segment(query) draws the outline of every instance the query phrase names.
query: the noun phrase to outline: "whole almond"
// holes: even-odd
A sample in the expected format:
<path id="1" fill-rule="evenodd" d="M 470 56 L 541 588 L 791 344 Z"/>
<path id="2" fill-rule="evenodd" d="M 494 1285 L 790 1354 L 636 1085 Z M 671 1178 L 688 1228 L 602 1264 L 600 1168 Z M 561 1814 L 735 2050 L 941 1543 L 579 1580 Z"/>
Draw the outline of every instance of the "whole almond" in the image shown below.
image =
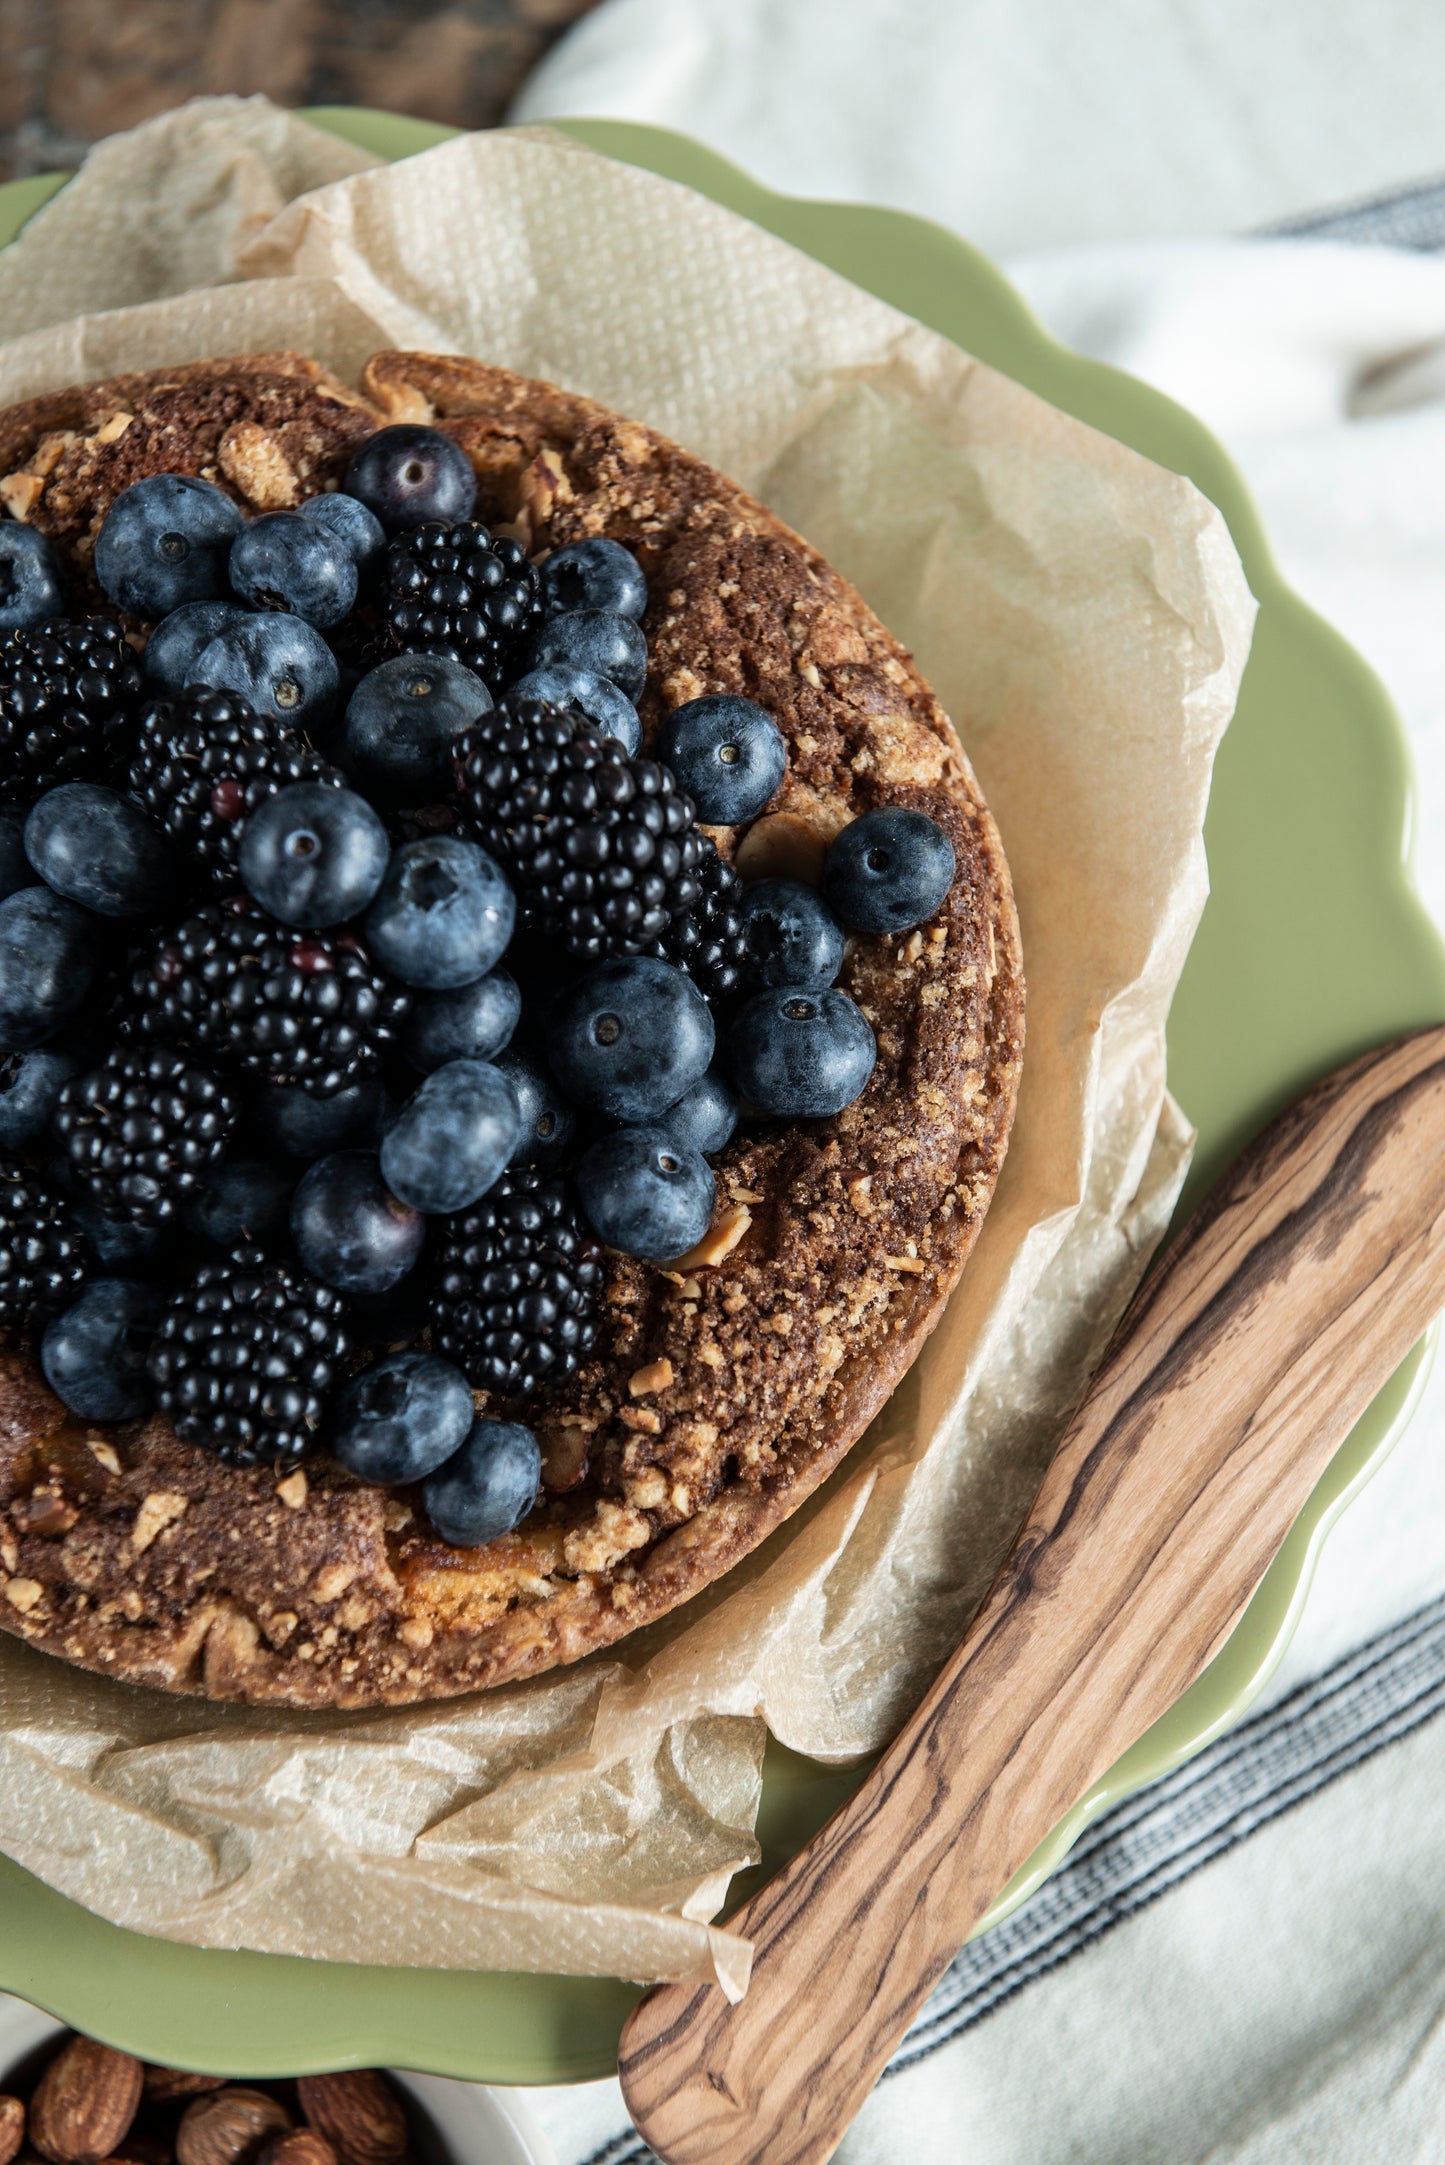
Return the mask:
<path id="1" fill-rule="evenodd" d="M 167 2103 L 211 2092 L 225 2086 L 227 2078 L 173 2069 L 157 2065 L 147 2065 L 144 2071 L 144 2096 L 152 2102 Z"/>
<path id="2" fill-rule="evenodd" d="M 180 2165 L 248 2165 L 271 2139 L 291 2129 L 291 2117 L 279 2102 L 259 2090 L 228 2086 L 196 2099 L 184 2112 L 176 2135 L 176 2155 Z"/>
<path id="3" fill-rule="evenodd" d="M 86 2038 L 74 2037 L 41 2076 L 29 2110 L 29 2133 L 32 2143 L 52 2165 L 98 2165 L 113 2154 L 129 2130 L 142 2096 L 143 2067 L 139 2060 Z"/>
<path id="4" fill-rule="evenodd" d="M 307 2121 L 327 2138 L 342 2165 L 398 2165 L 408 2151 L 408 2125 L 398 2097 L 384 2077 L 372 2069 L 354 2072 L 302 2077 L 298 2084 L 301 2107 Z"/>
<path id="5" fill-rule="evenodd" d="M 26 2125 L 26 2108 L 19 2098 L 0 2094 L 0 2165 L 10 2165 L 24 2144 Z"/>
<path id="6" fill-rule="evenodd" d="M 280 2136 L 268 2144 L 261 2154 L 258 2165 L 338 2165 L 336 2152 L 326 2137 L 311 2127 L 302 2127 Z"/>

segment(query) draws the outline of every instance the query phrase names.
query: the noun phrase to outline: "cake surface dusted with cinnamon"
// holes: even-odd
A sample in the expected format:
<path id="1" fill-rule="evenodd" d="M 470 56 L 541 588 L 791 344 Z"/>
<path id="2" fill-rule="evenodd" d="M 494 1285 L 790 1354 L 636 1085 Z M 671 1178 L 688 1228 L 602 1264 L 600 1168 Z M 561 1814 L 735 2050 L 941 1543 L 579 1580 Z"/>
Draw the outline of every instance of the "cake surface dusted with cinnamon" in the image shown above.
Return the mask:
<path id="1" fill-rule="evenodd" d="M 69 1413 L 47 1386 L 32 1345 L 15 1343 L 0 1368 L 0 1625 L 60 1657 L 140 1684 L 262 1703 L 349 1708 L 445 1697 L 535 1673 L 614 1641 L 710 1584 L 799 1506 L 855 1443 L 917 1353 L 963 1270 L 999 1175 L 1017 1094 L 1024 1027 L 1017 921 L 1000 841 L 952 727 L 910 659 L 842 577 L 773 515 L 714 470 L 641 425 L 558 388 L 459 358 L 381 353 L 354 390 L 293 355 L 208 362 L 61 392 L 0 415 L 0 501 L 60 551 L 84 608 L 116 614 L 93 577 L 94 543 L 115 500 L 149 475 L 200 475 L 254 520 L 336 487 L 374 432 L 403 423 L 440 431 L 467 455 L 477 486 L 475 514 L 538 562 L 589 536 L 621 541 L 646 574 L 646 678 L 635 703 L 652 756 L 670 716 L 695 701 L 732 693 L 767 709 L 786 743 L 786 774 L 759 814 L 702 831 L 741 878 L 821 881 L 827 850 L 851 823 L 884 806 L 923 814 L 951 843 L 956 872 L 938 909 L 904 934 L 851 932 L 836 984 L 871 1025 L 877 1059 L 861 1096 L 825 1118 L 748 1118 L 711 1160 L 717 1199 L 703 1240 L 669 1264 L 600 1249 L 595 1336 L 575 1370 L 516 1401 L 477 1390 L 477 1410 L 535 1433 L 543 1468 L 537 1501 L 513 1529 L 476 1547 L 442 1539 L 415 1488 L 365 1483 L 318 1446 L 299 1463 L 229 1464 L 179 1436 L 163 1414 L 109 1423 Z"/>

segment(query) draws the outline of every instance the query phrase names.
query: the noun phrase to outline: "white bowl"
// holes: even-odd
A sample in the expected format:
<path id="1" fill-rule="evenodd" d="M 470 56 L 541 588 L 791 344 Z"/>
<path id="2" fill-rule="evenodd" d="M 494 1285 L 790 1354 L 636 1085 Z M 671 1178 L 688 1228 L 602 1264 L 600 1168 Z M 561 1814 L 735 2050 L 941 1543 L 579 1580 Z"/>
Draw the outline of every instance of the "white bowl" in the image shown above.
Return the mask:
<path id="1" fill-rule="evenodd" d="M 525 2107 L 509 2095 L 505 2100 L 483 2085 L 390 2069 L 393 2078 L 410 2097 L 449 2165 L 557 2165 L 554 2153 Z M 49 2041 L 66 2033 L 66 2026 L 20 1999 L 0 1993 L 0 2092 L 5 2091 L 9 2076 Z"/>

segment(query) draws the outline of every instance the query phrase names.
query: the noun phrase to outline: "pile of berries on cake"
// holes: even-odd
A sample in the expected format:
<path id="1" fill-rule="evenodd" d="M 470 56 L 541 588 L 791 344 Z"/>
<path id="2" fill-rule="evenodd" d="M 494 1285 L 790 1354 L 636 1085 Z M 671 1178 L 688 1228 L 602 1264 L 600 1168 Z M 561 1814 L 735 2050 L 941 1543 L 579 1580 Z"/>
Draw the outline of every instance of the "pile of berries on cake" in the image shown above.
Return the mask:
<path id="1" fill-rule="evenodd" d="M 848 929 L 892 935 L 932 915 L 955 875 L 952 845 L 920 812 L 883 806 L 847 826 L 828 851 L 822 889 L 773 878 L 744 887 L 707 832 L 754 820 L 785 779 L 787 745 L 767 711 L 739 695 L 702 696 L 670 714 L 644 757 L 636 705 L 646 674 L 646 581 L 634 553 L 602 536 L 572 541 L 540 561 L 476 520 L 471 464 L 443 433 L 403 425 L 366 440 L 337 491 L 252 519 L 203 478 L 157 473 L 118 495 L 96 536 L 93 573 L 117 615 L 69 613 L 66 571 L 43 534 L 0 522 L 0 1326 L 11 1343 L 33 1343 L 53 1391 L 82 1420 L 129 1420 L 158 1406 L 181 1437 L 235 1465 L 277 1465 L 323 1451 L 368 1483 L 413 1484 L 442 1539 L 474 1545 L 511 1529 L 537 1500 L 541 1457 L 523 1403 L 572 1372 L 595 1340 L 605 1247 L 663 1265 L 685 1260 L 712 1223 L 715 1158 L 742 1120 L 805 1121 L 841 1112 L 869 1082 L 876 1044 L 862 1011 L 837 985 Z"/>

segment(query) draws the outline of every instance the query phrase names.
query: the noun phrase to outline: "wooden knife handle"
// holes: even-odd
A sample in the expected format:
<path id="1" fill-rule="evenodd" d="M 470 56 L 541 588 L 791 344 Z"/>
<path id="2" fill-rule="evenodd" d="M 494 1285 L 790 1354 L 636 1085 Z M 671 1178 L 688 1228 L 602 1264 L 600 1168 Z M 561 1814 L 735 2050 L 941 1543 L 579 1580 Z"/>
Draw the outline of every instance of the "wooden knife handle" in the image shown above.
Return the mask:
<path id="1" fill-rule="evenodd" d="M 1228 1635 L 1338 1443 L 1445 1301 L 1445 1027 L 1372 1052 L 1321 1084 L 1258 1137 L 1144 1282 L 1060 1447 L 1009 1559 L 958 1650 L 875 1769 L 819 1835 L 731 1920 L 756 1946 L 751 1989 L 734 2008 L 716 1986 L 660 1986 L 632 2012 L 619 2051 L 622 2086 L 637 2127 L 668 2165 L 811 2165 L 830 2156 L 924 1998 L 1004 1885 L 1072 1805 L 1194 1680 Z"/>

